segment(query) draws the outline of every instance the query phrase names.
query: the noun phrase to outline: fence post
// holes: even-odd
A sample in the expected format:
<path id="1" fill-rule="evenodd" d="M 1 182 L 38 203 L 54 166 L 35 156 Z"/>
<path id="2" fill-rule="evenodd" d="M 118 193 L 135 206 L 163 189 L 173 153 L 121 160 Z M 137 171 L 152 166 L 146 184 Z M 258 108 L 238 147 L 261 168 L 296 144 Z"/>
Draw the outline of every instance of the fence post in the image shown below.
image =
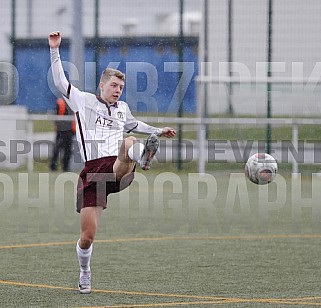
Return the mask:
<path id="1" fill-rule="evenodd" d="M 30 173 L 34 171 L 33 158 L 33 145 L 34 141 L 33 130 L 33 120 L 29 118 L 27 120 L 27 139 L 30 143 L 31 144 L 31 148 L 28 154 L 27 155 L 27 167 L 28 173 Z"/>
<path id="2" fill-rule="evenodd" d="M 292 127 L 292 141 L 294 148 L 298 150 L 299 146 L 298 139 L 298 129 L 299 125 L 295 123 Z M 297 178 L 298 176 L 298 163 L 294 157 L 293 156 L 292 163 L 292 177 Z"/>
<path id="3" fill-rule="evenodd" d="M 204 89 L 205 83 L 202 82 L 202 80 L 198 80 L 197 83 L 197 92 L 198 90 L 197 97 L 198 95 L 197 104 L 197 109 L 198 131 L 197 137 L 198 145 L 198 173 L 202 175 L 203 174 L 205 173 L 205 158 L 206 150 L 205 152 L 206 131 L 206 127 L 203 123 L 204 107 Z"/>
<path id="4" fill-rule="evenodd" d="M 178 53 L 179 71 L 184 71 L 182 70 L 184 58 L 184 26 L 183 28 L 184 20 L 184 0 L 180 0 L 179 3 L 179 13 L 180 11 L 179 25 L 178 48 Z M 178 125 L 178 155 L 177 168 L 180 172 L 183 168 L 182 163 L 182 133 L 183 135 L 182 128 L 183 126 L 180 122 Z M 178 98 L 178 109 L 177 114 L 178 118 L 182 118 L 183 116 L 183 93 L 182 84 L 181 86 L 178 80 L 179 87 Z"/>
<path id="5" fill-rule="evenodd" d="M 271 67 L 272 65 L 272 29 L 273 7 L 273 0 L 269 0 L 268 3 L 268 27 L 267 50 L 267 55 L 268 69 L 267 76 L 268 78 L 272 77 Z M 267 118 L 272 118 L 272 101 L 271 103 L 272 98 L 271 94 L 272 88 L 272 83 L 268 82 L 267 85 Z M 266 151 L 269 155 L 271 152 L 271 140 L 272 130 L 271 125 L 269 122 L 267 126 L 266 137 Z"/>

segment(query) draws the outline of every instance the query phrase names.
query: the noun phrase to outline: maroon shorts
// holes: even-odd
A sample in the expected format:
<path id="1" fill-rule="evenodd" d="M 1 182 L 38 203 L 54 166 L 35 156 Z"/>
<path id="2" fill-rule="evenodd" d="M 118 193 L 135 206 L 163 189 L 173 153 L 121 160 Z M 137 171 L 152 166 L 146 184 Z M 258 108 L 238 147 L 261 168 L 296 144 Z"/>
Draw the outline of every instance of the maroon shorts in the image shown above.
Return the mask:
<path id="1" fill-rule="evenodd" d="M 128 187 L 134 179 L 134 170 L 123 177 L 121 181 L 117 181 L 114 173 L 113 172 L 113 165 L 118 156 L 111 156 L 92 160 L 86 162 L 84 167 L 79 176 L 77 191 L 77 212 L 80 212 L 81 208 L 88 207 L 101 206 L 105 209 L 107 205 L 107 196 L 111 193 L 116 193 Z"/>

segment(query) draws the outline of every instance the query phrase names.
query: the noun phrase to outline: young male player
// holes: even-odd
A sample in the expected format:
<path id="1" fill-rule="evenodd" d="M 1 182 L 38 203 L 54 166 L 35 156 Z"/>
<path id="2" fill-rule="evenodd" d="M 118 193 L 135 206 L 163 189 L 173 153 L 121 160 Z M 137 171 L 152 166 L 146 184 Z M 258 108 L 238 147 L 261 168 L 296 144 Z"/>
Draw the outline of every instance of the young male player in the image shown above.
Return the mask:
<path id="1" fill-rule="evenodd" d="M 176 133 L 171 127 L 158 128 L 150 126 L 143 122 L 136 120 L 131 113 L 127 103 L 119 100 L 124 88 L 125 75 L 117 70 L 107 68 L 102 73 L 99 85 L 100 96 L 81 91 L 69 83 L 64 73 L 59 53 L 59 47 L 61 43 L 61 32 L 51 32 L 48 38 L 49 43 L 53 78 L 56 87 L 63 95 L 70 107 L 75 113 L 77 121 L 77 130 L 76 134 L 80 147 L 82 156 L 86 164 L 80 174 L 77 189 L 77 210 L 80 214 L 80 225 L 81 229 L 80 238 L 77 243 L 76 248 L 80 269 L 79 289 L 80 293 L 91 293 L 91 278 L 90 261 L 98 222 L 102 212 L 106 207 L 108 193 L 118 192 L 130 185 L 133 180 L 136 162 L 140 164 L 143 170 L 148 170 L 158 147 L 158 141 L 157 136 L 162 136 L 170 138 L 174 137 Z M 123 140 L 123 132 L 133 132 L 150 134 L 144 146 L 131 136 Z"/>

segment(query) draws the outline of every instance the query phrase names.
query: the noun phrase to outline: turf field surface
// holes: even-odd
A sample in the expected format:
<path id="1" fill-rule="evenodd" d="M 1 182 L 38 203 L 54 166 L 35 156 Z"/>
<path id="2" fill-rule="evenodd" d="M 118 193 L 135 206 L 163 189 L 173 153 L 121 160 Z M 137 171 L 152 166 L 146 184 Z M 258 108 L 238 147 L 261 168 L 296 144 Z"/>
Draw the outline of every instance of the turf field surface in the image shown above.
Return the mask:
<path id="1" fill-rule="evenodd" d="M 318 176 L 300 178 L 296 180 L 280 175 L 272 185 L 260 187 L 248 182 L 241 173 L 215 173 L 202 176 L 194 173 L 178 174 L 168 172 L 138 174 L 131 188 L 110 197 L 108 209 L 103 214 L 94 247 L 92 262 L 92 282 L 93 292 L 89 295 L 82 295 L 77 293 L 78 271 L 75 247 L 79 234 L 78 216 L 74 207 L 74 184 L 77 178 L 76 174 L 44 173 L 40 174 L 12 173 L 0 173 L 2 189 L 0 208 L 0 228 L 2 236 L 0 241 L 1 265 L 0 293 L 1 307 L 238 307 L 298 307 L 321 306 L 320 283 L 320 222 L 320 180 Z"/>

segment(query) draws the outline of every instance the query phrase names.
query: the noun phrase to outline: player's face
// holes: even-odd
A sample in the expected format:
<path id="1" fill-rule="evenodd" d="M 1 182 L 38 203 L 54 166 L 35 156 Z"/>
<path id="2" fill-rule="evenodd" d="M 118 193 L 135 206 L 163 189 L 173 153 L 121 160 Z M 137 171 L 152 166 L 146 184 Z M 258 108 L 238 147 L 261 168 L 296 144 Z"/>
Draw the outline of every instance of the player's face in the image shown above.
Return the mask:
<path id="1" fill-rule="evenodd" d="M 115 76 L 112 76 L 111 78 L 104 83 L 100 82 L 100 93 L 101 97 L 103 100 L 112 104 L 117 102 L 119 99 L 123 91 L 124 85 L 124 81 L 119 78 Z"/>

